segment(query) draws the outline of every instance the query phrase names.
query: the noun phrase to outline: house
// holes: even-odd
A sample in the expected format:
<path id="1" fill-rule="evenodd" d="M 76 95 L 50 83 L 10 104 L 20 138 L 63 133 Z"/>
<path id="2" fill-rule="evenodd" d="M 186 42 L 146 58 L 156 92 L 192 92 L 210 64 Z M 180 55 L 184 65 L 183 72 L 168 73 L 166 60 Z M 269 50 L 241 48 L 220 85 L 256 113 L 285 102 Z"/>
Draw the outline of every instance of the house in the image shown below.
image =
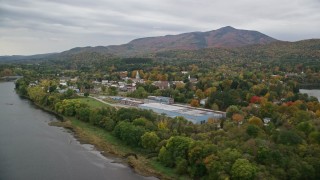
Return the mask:
<path id="1" fill-rule="evenodd" d="M 203 105 L 204 106 L 208 100 L 208 98 L 204 98 L 206 99 L 201 99 L 200 101 L 200 105 Z"/>
<path id="2" fill-rule="evenodd" d="M 169 89 L 170 87 L 170 83 L 167 81 L 156 81 L 151 84 L 155 86 L 157 87 L 158 87 L 158 88 L 163 90 L 164 89 Z"/>
<path id="3" fill-rule="evenodd" d="M 134 83 L 127 85 L 126 88 L 128 92 L 132 92 L 136 90 L 136 84 Z"/>
<path id="4" fill-rule="evenodd" d="M 263 118 L 264 125 L 267 125 L 271 120 L 271 118 L 265 117 L 267 118 Z"/>
<path id="5" fill-rule="evenodd" d="M 197 83 L 198 82 L 197 78 L 191 78 L 189 74 L 188 78 L 191 83 Z"/>
<path id="6" fill-rule="evenodd" d="M 106 85 L 108 82 L 108 80 L 102 80 L 101 84 L 104 85 Z"/>
<path id="7" fill-rule="evenodd" d="M 128 74 L 128 72 L 126 71 L 123 71 L 119 72 L 119 75 L 121 79 L 127 78 Z"/>
<path id="8" fill-rule="evenodd" d="M 72 82 L 76 82 L 78 79 L 78 77 L 73 77 L 75 78 L 71 78 L 70 81 Z"/>

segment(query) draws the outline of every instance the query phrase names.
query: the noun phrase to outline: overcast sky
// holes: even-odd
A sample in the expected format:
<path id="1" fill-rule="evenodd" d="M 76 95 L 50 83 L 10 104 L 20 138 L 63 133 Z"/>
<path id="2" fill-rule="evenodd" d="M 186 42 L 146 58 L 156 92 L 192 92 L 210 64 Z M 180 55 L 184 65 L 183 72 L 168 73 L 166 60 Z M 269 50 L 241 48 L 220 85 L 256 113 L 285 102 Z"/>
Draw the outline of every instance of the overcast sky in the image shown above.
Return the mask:
<path id="1" fill-rule="evenodd" d="M 256 30 L 280 40 L 293 41 L 314 38 L 320 38 L 320 0 L 0 0 L 0 55 L 11 55 L 16 54 L 25 55 L 63 51 L 75 47 L 124 44 L 136 38 L 181 33 L 195 31 L 210 31 L 226 26 L 232 26 L 238 29 Z"/>

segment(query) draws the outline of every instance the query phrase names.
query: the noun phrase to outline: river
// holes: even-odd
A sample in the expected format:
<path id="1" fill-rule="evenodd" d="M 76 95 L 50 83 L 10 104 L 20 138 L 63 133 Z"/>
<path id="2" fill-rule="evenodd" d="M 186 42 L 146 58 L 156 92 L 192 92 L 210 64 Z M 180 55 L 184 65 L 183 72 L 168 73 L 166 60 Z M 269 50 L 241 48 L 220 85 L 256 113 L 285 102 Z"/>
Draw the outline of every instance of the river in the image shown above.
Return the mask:
<path id="1" fill-rule="evenodd" d="M 17 180 L 70 180 L 74 179 L 81 180 L 86 180 L 91 179 L 98 180 L 102 179 L 115 180 L 155 179 L 151 177 L 147 178 L 134 173 L 129 167 L 119 163 L 112 163 L 117 159 L 113 158 L 107 158 L 103 156 L 97 151 L 95 151 L 93 146 L 86 144 L 81 144 L 68 132 L 64 128 L 49 126 L 49 122 L 58 120 L 54 116 L 43 111 L 35 107 L 30 101 L 20 98 L 14 91 L 14 83 L 10 82 L 0 83 L 0 180 L 8 180 L 12 179 Z"/>
<path id="2" fill-rule="evenodd" d="M 320 89 L 309 89 L 311 90 L 305 89 L 300 89 L 299 92 L 301 93 L 305 93 L 309 95 L 307 96 L 313 96 L 319 99 L 317 100 L 320 101 Z"/>

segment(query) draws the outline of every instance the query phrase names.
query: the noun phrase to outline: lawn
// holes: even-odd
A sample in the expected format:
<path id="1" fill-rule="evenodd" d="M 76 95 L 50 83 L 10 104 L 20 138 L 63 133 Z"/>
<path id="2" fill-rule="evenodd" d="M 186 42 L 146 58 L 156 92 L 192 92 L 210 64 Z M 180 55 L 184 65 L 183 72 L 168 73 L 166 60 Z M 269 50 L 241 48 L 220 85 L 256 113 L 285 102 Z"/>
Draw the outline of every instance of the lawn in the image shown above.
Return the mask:
<path id="1" fill-rule="evenodd" d="M 96 108 L 106 107 L 110 106 L 101 102 L 91 98 L 87 98 L 83 97 L 84 98 L 78 98 L 78 99 L 80 102 L 88 104 L 91 108 Z"/>

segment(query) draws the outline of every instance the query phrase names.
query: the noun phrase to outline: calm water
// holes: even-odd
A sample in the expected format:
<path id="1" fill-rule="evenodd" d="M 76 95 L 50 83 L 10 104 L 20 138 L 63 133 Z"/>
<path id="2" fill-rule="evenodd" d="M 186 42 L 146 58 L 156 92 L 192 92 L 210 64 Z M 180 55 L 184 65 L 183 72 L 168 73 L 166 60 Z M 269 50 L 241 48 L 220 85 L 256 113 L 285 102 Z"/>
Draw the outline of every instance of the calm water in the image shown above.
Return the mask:
<path id="1" fill-rule="evenodd" d="M 305 89 L 300 89 L 299 92 L 301 93 L 305 93 L 309 95 L 309 96 L 313 96 L 318 98 L 319 102 L 320 100 L 320 90 L 318 89 L 313 89 L 309 90 Z"/>
<path id="2" fill-rule="evenodd" d="M 81 145 L 72 135 L 62 128 L 49 126 L 48 123 L 57 119 L 53 116 L 33 106 L 28 100 L 21 99 L 14 93 L 14 84 L 11 82 L 0 83 L 0 180 L 70 180 L 74 179 L 79 180 L 101 180 L 99 179 L 122 180 L 155 179 L 153 178 L 146 178 L 134 173 L 130 168 L 121 164 L 113 163 L 114 159 L 105 158 L 90 145 Z"/>

